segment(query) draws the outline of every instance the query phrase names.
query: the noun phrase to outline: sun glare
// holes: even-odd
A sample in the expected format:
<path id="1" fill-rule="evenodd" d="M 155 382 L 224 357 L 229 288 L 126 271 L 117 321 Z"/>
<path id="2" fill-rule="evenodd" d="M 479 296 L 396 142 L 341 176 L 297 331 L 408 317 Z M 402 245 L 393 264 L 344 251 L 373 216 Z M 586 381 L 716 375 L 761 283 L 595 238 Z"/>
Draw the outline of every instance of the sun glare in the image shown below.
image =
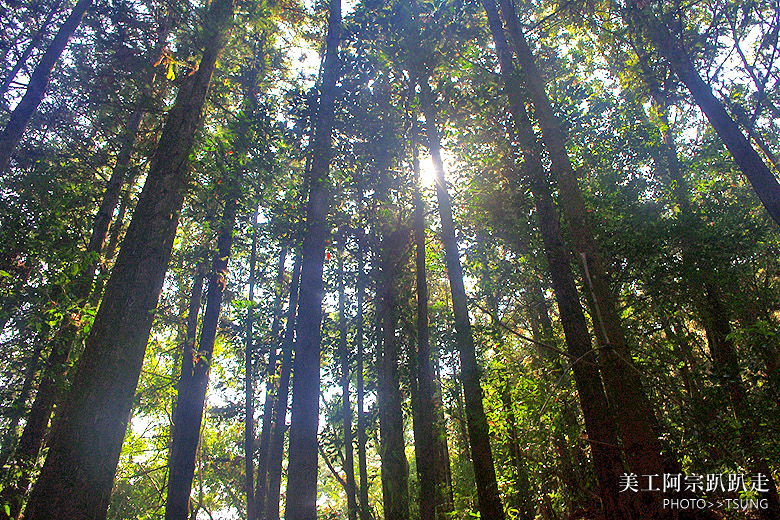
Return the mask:
<path id="1" fill-rule="evenodd" d="M 425 187 L 430 187 L 434 186 L 435 178 L 435 173 L 433 164 L 431 156 L 428 154 L 422 154 L 420 161 L 420 177 L 421 185 Z"/>

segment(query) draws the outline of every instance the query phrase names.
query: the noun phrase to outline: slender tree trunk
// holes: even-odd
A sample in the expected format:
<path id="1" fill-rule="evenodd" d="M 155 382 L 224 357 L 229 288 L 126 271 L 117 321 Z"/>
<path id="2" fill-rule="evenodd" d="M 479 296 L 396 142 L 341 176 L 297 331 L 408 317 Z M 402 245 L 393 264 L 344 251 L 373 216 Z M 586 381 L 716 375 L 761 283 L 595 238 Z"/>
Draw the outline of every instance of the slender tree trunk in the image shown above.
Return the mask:
<path id="1" fill-rule="evenodd" d="M 25 94 L 13 111 L 9 120 L 0 136 L 0 172 L 4 172 L 9 165 L 10 159 L 20 140 L 29 121 L 37 109 L 44 96 L 49 83 L 52 71 L 55 65 L 88 8 L 91 6 L 92 0 L 79 0 L 48 47 L 31 76 Z"/>
<path id="2" fill-rule="evenodd" d="M 591 448 L 601 498 L 606 518 L 610 520 L 625 520 L 633 517 L 628 498 L 618 492 L 619 477 L 624 471 L 614 421 L 606 398 L 597 366 L 568 254 L 562 238 L 558 216 L 555 210 L 550 189 L 542 164 L 540 151 L 532 125 L 525 112 L 524 101 L 512 84 L 509 75 L 513 68 L 509 51 L 495 4 L 490 0 L 483 0 L 498 54 L 516 134 L 523 154 L 525 172 L 535 201 L 539 228 L 544 244 L 554 291 L 557 302 L 569 354 L 573 359 L 572 366 Z"/>
<path id="3" fill-rule="evenodd" d="M 175 426 L 168 464 L 169 470 L 168 489 L 165 516 L 166 520 L 185 520 L 189 515 L 189 503 L 192 481 L 194 477 L 196 453 L 200 435 L 203 412 L 222 302 L 228 275 L 228 264 L 231 252 L 233 229 L 235 224 L 237 209 L 236 193 L 239 186 L 231 186 L 228 193 L 217 243 L 217 249 L 209 276 L 206 308 L 204 314 L 198 350 L 183 354 L 179 385 L 176 412 L 173 418 Z"/>
<path id="4" fill-rule="evenodd" d="M 126 182 L 126 188 L 121 196 L 116 218 L 110 227 L 108 239 L 103 255 L 104 261 L 108 262 L 114 258 L 117 252 L 120 242 L 122 232 L 124 225 L 125 217 L 132 201 L 132 196 L 131 189 L 137 175 L 131 175 Z M 102 294 L 102 290 L 94 292 Z M 102 285 L 99 280 L 98 285 Z"/>
<path id="5" fill-rule="evenodd" d="M 689 54 L 684 47 L 679 35 L 673 33 L 648 7 L 642 10 L 635 6 L 630 6 L 631 15 L 637 17 L 647 30 L 647 34 L 659 51 L 668 61 L 676 75 L 685 85 L 733 157 L 737 165 L 751 184 L 756 194 L 773 220 L 780 225 L 780 183 L 752 146 L 739 127 L 726 110 L 722 102 L 715 97 L 710 86 L 701 78 Z"/>
<path id="6" fill-rule="evenodd" d="M 280 491 L 281 487 L 282 465 L 284 450 L 284 435 L 287 429 L 286 424 L 290 378 L 293 361 L 293 349 L 295 325 L 297 313 L 301 275 L 301 258 L 299 253 L 294 264 L 291 283 L 285 335 L 282 350 L 282 358 L 277 396 L 274 407 L 271 435 L 271 441 L 269 447 L 268 488 L 265 501 L 267 512 L 260 520 L 279 520 Z"/>
<path id="7" fill-rule="evenodd" d="M 432 93 L 426 79 L 420 81 L 422 110 L 425 116 L 430 153 L 434 164 L 436 191 L 438 205 L 442 228 L 442 239 L 455 319 L 456 338 L 459 349 L 470 442 L 479 502 L 479 510 L 484 520 L 501 520 L 504 516 L 495 473 L 489 439 L 489 430 L 484 410 L 479 368 L 477 363 L 459 252 L 457 244 L 450 200 L 446 185 L 444 168 L 440 152 L 441 148 Z"/>
<path id="8" fill-rule="evenodd" d="M 281 309 L 283 300 L 284 266 L 287 255 L 287 248 L 283 246 L 278 265 L 274 290 L 276 294 L 272 310 L 273 317 L 268 362 L 265 376 L 266 382 L 266 397 L 263 409 L 263 416 L 262 429 L 258 446 L 258 457 L 257 480 L 255 494 L 258 514 L 261 518 L 265 514 L 268 482 L 268 469 L 270 450 L 269 451 L 274 404 L 278 396 L 278 381 L 274 382 L 277 369 L 277 345 L 281 346 L 280 336 L 281 322 Z"/>
<path id="9" fill-rule="evenodd" d="M 203 294 L 203 287 L 206 273 L 205 272 L 205 264 L 199 263 L 196 268 L 196 272 L 194 277 L 189 300 L 185 330 L 185 336 L 183 345 L 175 361 L 178 366 L 172 370 L 175 382 L 179 380 L 181 376 L 181 367 L 184 357 L 190 355 L 196 351 L 196 347 L 198 326 Z M 170 426 L 169 437 L 169 452 L 171 447 L 172 439 L 176 436 L 175 432 L 176 424 L 172 422 Z M 171 418 L 176 416 L 177 402 L 177 397 L 172 398 Z"/>
<path id="10" fill-rule="evenodd" d="M 352 413 L 349 395 L 350 371 L 349 352 L 347 342 L 346 296 L 345 292 L 343 248 L 339 253 L 337 273 L 338 281 L 338 303 L 339 321 L 338 325 L 340 362 L 341 368 L 342 403 L 343 421 L 345 489 L 347 496 L 347 517 L 351 520 L 357 520 L 358 513 L 354 467 L 352 427 Z"/>
<path id="11" fill-rule="evenodd" d="M 109 229 L 113 214 L 119 202 L 122 187 L 126 179 L 126 173 L 129 167 L 143 116 L 143 112 L 140 108 L 136 108 L 129 117 L 122 144 L 104 194 L 103 199 L 94 220 L 93 229 L 87 252 L 98 252 L 102 251 Z M 97 266 L 96 262 L 92 268 L 92 275 Z"/>
<path id="12" fill-rule="evenodd" d="M 247 315 L 245 327 L 245 356 L 244 360 L 245 376 L 245 421 L 244 444 L 245 470 L 245 491 L 247 499 L 247 520 L 258 520 L 258 513 L 254 482 L 254 405 L 254 372 L 253 368 L 254 350 L 253 328 L 254 318 L 254 298 L 257 249 L 257 240 L 258 228 L 257 221 L 260 205 L 256 205 L 253 215 L 252 226 L 252 238 L 249 267 L 248 302 Z"/>
<path id="13" fill-rule="evenodd" d="M 435 520 L 437 516 L 436 506 L 439 501 L 436 494 L 444 492 L 445 483 L 440 481 L 441 475 L 437 474 L 436 423 L 433 387 L 434 377 L 431 362 L 428 309 L 428 290 L 426 272 L 426 241 L 425 210 L 420 191 L 420 169 L 417 138 L 417 127 L 413 127 L 412 158 L 415 185 L 413 193 L 415 257 L 417 304 L 417 368 L 416 379 L 417 395 L 415 400 L 418 408 L 419 427 L 415 429 L 415 441 L 416 463 L 420 488 L 419 504 L 420 520 Z"/>
<path id="14" fill-rule="evenodd" d="M 2 448 L 0 452 L 0 470 L 2 474 L 0 482 L 5 482 L 5 466 L 14 454 L 14 450 L 18 451 L 20 447 L 16 446 L 18 435 L 17 429 L 20 420 L 25 414 L 26 405 L 30 398 L 41 363 L 41 357 L 46 341 L 42 338 L 36 338 L 33 351 L 26 364 L 22 386 L 11 407 L 13 415 L 3 437 Z M 6 490 L 13 487 L 7 484 L 0 496 L 0 504 L 11 502 L 6 496 Z M 0 510 L 0 519 L 4 512 Z M 28 423 L 30 415 L 28 414 Z"/>
<path id="15" fill-rule="evenodd" d="M 365 392 L 364 371 L 364 300 L 365 282 L 363 253 L 365 235 L 363 230 L 359 228 L 356 239 L 358 244 L 357 255 L 356 310 L 356 330 L 355 334 L 356 362 L 356 397 L 357 419 L 358 463 L 358 468 L 360 481 L 359 490 L 359 512 L 360 520 L 371 520 L 371 515 L 368 497 L 368 489 L 369 485 L 367 471 L 366 446 L 367 441 L 366 422 L 364 407 Z M 362 207 L 362 191 L 358 203 L 358 207 Z"/>
<path id="16" fill-rule="evenodd" d="M 206 48 L 197 72 L 184 80 L 174 105 L 169 113 L 132 221 L 89 336 L 69 393 L 56 422 L 48 457 L 33 491 L 24 517 L 30 520 L 104 518 L 154 315 L 171 252 L 186 188 L 188 160 L 216 61 L 232 21 L 233 5 L 231 0 L 214 0 L 206 18 Z"/>
<path id="17" fill-rule="evenodd" d="M 296 469 L 288 475 L 285 519 L 290 520 L 316 520 L 317 474 L 318 462 L 317 437 L 320 384 L 319 376 L 323 287 L 322 275 L 326 240 L 330 229 L 327 220 L 330 205 L 328 189 L 329 168 L 331 153 L 331 136 L 334 120 L 336 84 L 340 68 L 338 54 L 341 26 L 341 0 L 330 0 L 326 46 L 319 106 L 312 149 L 312 160 L 305 234 L 302 247 L 299 318 L 297 322 L 289 451 L 289 466 Z"/>
<path id="18" fill-rule="evenodd" d="M 434 373 L 434 412 L 436 420 L 434 434 L 437 453 L 436 458 L 436 473 L 438 482 L 442 483 L 443 488 L 439 490 L 437 497 L 437 520 L 447 520 L 448 516 L 454 509 L 454 500 L 453 483 L 448 440 L 446 419 L 444 415 L 444 403 L 443 403 L 439 356 L 437 351 L 432 351 L 432 366 Z"/>
<path id="19" fill-rule="evenodd" d="M 14 484 L 6 486 L 0 496 L 0 502 L 8 504 L 11 512 L 5 517 L 5 512 L 0 512 L 0 519 L 5 518 L 17 518 L 22 509 L 25 497 L 29 487 L 32 473 L 34 472 L 49 424 L 53 407 L 58 400 L 66 384 L 65 380 L 66 366 L 69 350 L 65 351 L 60 343 L 55 340 L 44 370 L 33 403 L 27 416 L 27 420 L 14 455 L 15 465 L 20 473 Z M 69 327 L 76 329 L 74 325 L 65 325 Z"/>

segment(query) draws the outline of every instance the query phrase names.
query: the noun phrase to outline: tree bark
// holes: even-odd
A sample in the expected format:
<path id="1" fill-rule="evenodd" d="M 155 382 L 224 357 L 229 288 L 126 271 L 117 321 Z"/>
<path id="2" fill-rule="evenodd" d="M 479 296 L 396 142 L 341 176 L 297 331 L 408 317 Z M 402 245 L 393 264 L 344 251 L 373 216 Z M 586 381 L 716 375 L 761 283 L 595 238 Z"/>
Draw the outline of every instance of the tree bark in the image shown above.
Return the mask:
<path id="1" fill-rule="evenodd" d="M 364 407 L 365 390 L 364 371 L 364 303 L 365 280 L 363 252 L 365 238 L 363 228 L 357 230 L 356 240 L 358 245 L 357 254 L 356 307 L 356 330 L 355 334 L 356 362 L 356 398 L 357 420 L 358 466 L 360 483 L 359 488 L 359 512 L 360 520 L 371 520 L 371 512 L 368 499 L 368 489 L 369 485 L 367 471 L 366 446 L 367 441 L 366 422 Z M 358 208 L 363 206 L 362 191 L 358 201 Z"/>
<path id="2" fill-rule="evenodd" d="M 197 72 L 184 80 L 174 105 L 170 112 L 151 162 L 150 170 L 132 221 L 89 336 L 69 393 L 56 424 L 48 456 L 32 494 L 25 517 L 30 520 L 41 520 L 54 518 L 95 519 L 105 517 L 112 485 L 154 315 L 171 252 L 186 188 L 188 160 L 215 64 L 232 21 L 233 5 L 231 0 L 215 0 L 206 18 L 206 48 Z"/>
<path id="3" fill-rule="evenodd" d="M 290 520 L 316 520 L 318 450 L 317 431 L 320 388 L 320 356 L 323 286 L 322 275 L 326 240 L 329 232 L 328 218 L 330 199 L 328 184 L 331 153 L 331 136 L 334 120 L 336 85 L 340 70 L 338 52 L 341 28 L 341 0 L 330 0 L 326 46 L 319 106 L 312 149 L 312 158 L 305 234 L 301 254 L 300 310 L 297 322 L 289 450 L 289 466 L 296 469 L 288 475 L 285 519 Z"/>
<path id="4" fill-rule="evenodd" d="M 26 92 L 14 110 L 0 137 L 0 172 L 4 172 L 8 168 L 11 157 L 19 142 L 29 121 L 37 109 L 44 96 L 49 83 L 52 71 L 68 42 L 80 23 L 83 16 L 92 3 L 92 0 L 79 0 L 67 18 L 50 44 L 30 77 Z"/>
<path id="5" fill-rule="evenodd" d="M 352 422 L 352 411 L 349 397 L 350 375 L 349 350 L 347 343 L 347 329 L 348 321 L 346 317 L 346 300 L 344 276 L 344 253 L 343 248 L 339 253 L 337 272 L 338 282 L 338 310 L 339 316 L 338 329 L 339 339 L 338 337 L 341 371 L 344 453 L 344 464 L 345 480 L 344 485 L 347 496 L 347 517 L 351 520 L 357 520 L 358 509 L 357 504 L 353 449 Z"/>
<path id="6" fill-rule="evenodd" d="M 193 281 L 188 306 L 184 341 L 175 361 L 177 365 L 172 370 L 173 380 L 178 381 L 181 376 L 181 366 L 183 358 L 196 350 L 197 335 L 199 320 L 199 316 L 202 305 L 203 293 L 203 287 L 206 275 L 205 271 L 206 266 L 199 262 L 196 267 L 196 271 Z M 172 422 L 170 426 L 169 435 L 169 451 L 172 440 L 176 435 L 174 431 L 177 424 Z M 177 397 L 172 397 L 171 417 L 176 417 Z"/>
<path id="7" fill-rule="evenodd" d="M 249 268 L 248 299 L 249 303 L 245 327 L 245 355 L 244 359 L 245 379 L 244 386 L 245 400 L 244 435 L 245 479 L 244 483 L 247 502 L 247 520 L 258 520 L 258 514 L 254 482 L 254 456 L 255 452 L 254 443 L 254 376 L 253 363 L 255 350 L 253 334 L 254 314 L 254 298 L 257 249 L 257 245 L 259 202 L 253 213 L 252 228 L 252 237 Z"/>
<path id="8" fill-rule="evenodd" d="M 417 408 L 418 426 L 415 430 L 415 455 L 420 489 L 419 502 L 420 520 L 436 520 L 437 514 L 438 494 L 444 492 L 445 482 L 440 481 L 441 476 L 436 470 L 438 464 L 435 437 L 437 436 L 433 386 L 434 377 L 431 362 L 428 308 L 428 289 L 426 271 L 426 241 L 425 210 L 420 191 L 420 169 L 417 136 L 417 125 L 413 126 L 412 161 L 415 185 L 413 189 L 415 257 L 417 312 L 417 353 L 416 398 L 413 402 Z"/>

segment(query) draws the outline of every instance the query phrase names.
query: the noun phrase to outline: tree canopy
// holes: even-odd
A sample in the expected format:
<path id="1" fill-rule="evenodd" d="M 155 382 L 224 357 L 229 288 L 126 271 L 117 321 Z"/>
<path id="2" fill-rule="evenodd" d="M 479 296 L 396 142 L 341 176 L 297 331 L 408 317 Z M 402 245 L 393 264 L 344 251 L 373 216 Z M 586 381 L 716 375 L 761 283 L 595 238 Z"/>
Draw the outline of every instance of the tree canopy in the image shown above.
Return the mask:
<path id="1" fill-rule="evenodd" d="M 419 0 L 206 0 L 0 0 L 0 350 L 0 518 L 50 519 L 445 520 L 575 520 L 780 519 L 780 145 L 780 7 L 773 1 Z"/>

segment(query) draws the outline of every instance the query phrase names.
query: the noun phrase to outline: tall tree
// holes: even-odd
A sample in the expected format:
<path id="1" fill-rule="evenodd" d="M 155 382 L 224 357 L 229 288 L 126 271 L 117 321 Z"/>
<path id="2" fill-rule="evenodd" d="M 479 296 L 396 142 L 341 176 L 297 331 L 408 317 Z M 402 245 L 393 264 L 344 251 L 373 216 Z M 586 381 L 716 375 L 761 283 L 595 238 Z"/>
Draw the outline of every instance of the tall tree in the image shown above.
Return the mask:
<path id="1" fill-rule="evenodd" d="M 632 471 L 638 474 L 664 474 L 664 461 L 655 428 L 656 421 L 652 406 L 640 382 L 636 378 L 637 370 L 633 364 L 627 339 L 617 310 L 618 306 L 610 287 L 610 279 L 592 232 L 592 226 L 566 147 L 566 138 L 544 87 L 543 76 L 522 30 L 512 0 L 500 0 L 500 7 L 522 72 L 521 78 L 535 109 L 535 114 L 542 131 L 542 138 L 550 157 L 552 173 L 556 176 L 561 194 L 560 202 L 563 213 L 568 222 L 573 244 L 581 262 L 597 340 L 599 344 L 599 358 L 602 362 L 602 374 L 607 394 L 616 410 L 616 419 L 627 460 Z M 659 518 L 668 516 L 673 513 L 663 509 L 661 493 L 645 493 L 640 498 L 646 513 Z"/>
<path id="2" fill-rule="evenodd" d="M 280 335 L 281 327 L 284 277 L 285 269 L 284 265 L 287 257 L 287 249 L 283 246 L 277 269 L 276 282 L 273 289 L 275 297 L 272 309 L 272 322 L 270 340 L 268 347 L 268 361 L 265 374 L 266 386 L 266 395 L 263 407 L 263 411 L 260 436 L 257 449 L 258 453 L 257 480 L 255 497 L 257 513 L 261 515 L 265 513 L 267 506 L 266 502 L 267 496 L 271 436 L 273 427 L 272 425 L 275 403 L 279 398 L 279 390 L 277 378 L 277 346 L 282 347 Z"/>
<path id="3" fill-rule="evenodd" d="M 245 378 L 244 387 L 245 409 L 244 425 L 245 489 L 247 505 L 247 520 L 257 520 L 258 516 L 254 483 L 254 438 L 255 434 L 254 423 L 254 339 L 253 335 L 254 317 L 254 294 L 256 281 L 255 277 L 257 254 L 257 245 L 259 205 L 257 205 L 253 214 L 251 246 L 249 265 L 248 296 L 248 304 L 245 331 L 244 374 Z"/>
<path id="4" fill-rule="evenodd" d="M 84 15 L 92 4 L 92 0 L 79 0 L 63 24 L 43 55 L 39 63 L 31 75 L 25 94 L 11 114 L 10 118 L 0 136 L 0 172 L 4 172 L 8 166 L 12 155 L 22 137 L 27 124 L 37 109 L 46 92 L 53 68 L 79 25 Z"/>
<path id="5" fill-rule="evenodd" d="M 356 354 L 356 397 L 357 431 L 358 464 L 359 480 L 359 514 L 360 520 L 369 520 L 371 517 L 368 494 L 368 482 L 366 452 L 367 435 L 366 430 L 366 420 L 364 408 L 365 385 L 364 374 L 364 299 L 365 295 L 364 248 L 365 235 L 362 228 L 357 228 L 356 233 L 357 248 L 356 253 L 357 266 L 356 283 L 356 322 L 354 339 Z M 357 203 L 359 215 L 363 206 L 363 193 L 360 189 Z"/>
<path id="6" fill-rule="evenodd" d="M 293 361 L 294 334 L 298 305 L 301 270 L 301 257 L 298 253 L 293 267 L 286 321 L 284 339 L 282 345 L 282 358 L 280 366 L 279 382 L 273 410 L 271 434 L 269 443 L 267 489 L 257 489 L 256 495 L 265 494 L 263 502 L 267 511 L 259 511 L 259 518 L 264 518 L 268 520 L 278 520 L 280 516 L 280 494 L 282 475 L 282 466 L 284 451 L 284 437 L 287 430 L 286 418 L 288 409 L 289 387 Z"/>
<path id="7" fill-rule="evenodd" d="M 352 423 L 352 412 L 350 400 L 350 382 L 351 376 L 350 359 L 347 334 L 348 330 L 348 320 L 346 314 L 347 302 L 344 266 L 345 244 L 346 238 L 344 232 L 340 238 L 341 246 L 338 251 L 337 268 L 338 302 L 338 345 L 341 380 L 343 427 L 344 458 L 343 463 L 345 475 L 344 481 L 347 498 L 347 517 L 351 520 L 357 520 L 358 507 L 355 477 Z"/>
<path id="8" fill-rule="evenodd" d="M 382 346 L 377 369 L 377 401 L 380 425 L 380 449 L 384 513 L 387 520 L 402 520 L 409 517 L 408 464 L 404 448 L 404 422 L 399 367 L 401 351 L 401 339 L 397 331 L 400 317 L 401 306 L 398 288 L 402 282 L 401 277 L 408 245 L 408 230 L 401 224 L 382 219 L 380 226 L 382 236 L 377 253 L 379 268 L 377 283 L 377 293 L 378 327 L 381 327 Z M 380 205 L 380 212 L 384 215 L 395 215 L 388 204 L 389 192 L 385 181 L 379 181 L 386 186 L 378 189 L 378 198 L 384 203 Z"/>
<path id="9" fill-rule="evenodd" d="M 428 83 L 427 74 L 422 74 L 420 82 L 420 103 L 424 115 L 430 153 L 434 164 L 436 193 L 442 229 L 441 238 L 445 252 L 445 258 L 452 299 L 452 306 L 455 319 L 456 336 L 460 359 L 471 453 L 478 493 L 479 509 L 483 519 L 500 520 L 504 518 L 489 439 L 489 429 L 484 409 L 479 367 L 477 361 L 469 314 L 459 250 L 456 238 L 451 204 L 447 188 L 439 134 L 437 126 L 433 94 Z"/>
<path id="10" fill-rule="evenodd" d="M 309 194 L 301 256 L 301 277 L 292 388 L 292 411 L 289 448 L 288 466 L 296 469 L 288 475 L 288 490 L 286 501 L 285 518 L 292 520 L 316 520 L 318 454 L 317 439 L 320 380 L 319 376 L 323 287 L 322 276 L 326 241 L 329 229 L 328 219 L 330 196 L 328 187 L 331 152 L 331 135 L 335 116 L 336 84 L 340 70 L 338 52 L 341 29 L 341 0 L 329 0 L 328 25 L 319 102 L 311 151 L 312 159 L 309 177 Z"/>
<path id="11" fill-rule="evenodd" d="M 442 510 L 442 501 L 439 501 L 437 495 L 444 492 L 445 483 L 441 481 L 441 476 L 437 470 L 437 459 L 436 437 L 441 433 L 437 431 L 434 401 L 434 374 L 431 361 L 428 307 L 428 288 L 426 272 L 426 239 L 425 210 L 421 195 L 419 154 L 418 149 L 418 126 L 413 123 L 412 134 L 412 165 L 415 184 L 413 194 L 415 261 L 417 309 L 417 349 L 416 398 L 413 404 L 417 409 L 416 415 L 419 425 L 415 430 L 415 453 L 418 478 L 420 484 L 419 507 L 421 520 L 433 520 L 437 517 L 437 503 Z"/>
<path id="12" fill-rule="evenodd" d="M 512 79 L 513 67 L 511 55 L 495 3 L 487 0 L 482 2 L 486 10 L 497 53 L 512 117 L 513 128 L 523 155 L 523 172 L 533 195 L 536 208 L 539 229 L 543 239 L 547 260 L 569 354 L 573 361 L 571 365 L 577 387 L 587 432 L 592 443 L 591 447 L 602 504 L 606 518 L 613 520 L 633 518 L 633 512 L 627 496 L 619 494 L 617 486 L 619 477 L 624 471 L 622 459 L 618 445 L 617 432 L 602 384 L 569 258 L 562 236 L 559 218 L 553 203 L 550 186 L 541 160 L 541 151 L 531 122 L 524 109 L 525 103 Z M 518 175 L 517 182 L 524 181 Z"/>
<path id="13" fill-rule="evenodd" d="M 96 318 L 87 340 L 69 393 L 56 423 L 47 459 L 32 492 L 25 516 L 30 519 L 61 518 L 99 518 L 104 517 L 153 318 L 170 256 L 186 189 L 188 160 L 216 62 L 232 23 L 233 5 L 232 0 L 215 0 L 204 20 L 204 53 L 197 71 L 183 80 L 176 102 L 170 111 L 151 163 L 147 179 Z"/>
<path id="14" fill-rule="evenodd" d="M 647 36 L 667 60 L 677 76 L 685 85 L 704 114 L 733 157 L 735 162 L 752 186 L 756 194 L 773 220 L 780 226 L 780 183 L 767 165 L 752 146 L 739 127 L 739 125 L 729 114 L 721 101 L 716 98 L 710 86 L 703 80 L 683 42 L 683 34 L 673 30 L 653 13 L 650 6 L 641 7 L 641 2 L 631 2 L 627 8 L 646 30 Z"/>
<path id="15" fill-rule="evenodd" d="M 209 276 L 206 304 L 198 349 L 183 354 L 176 407 L 172 420 L 176 426 L 172 431 L 171 448 L 168 464 L 169 470 L 168 489 L 165 516 L 167 520 L 183 520 L 190 517 L 190 494 L 195 471 L 196 453 L 200 437 L 202 419 L 223 297 L 226 285 L 233 238 L 233 231 L 237 214 L 240 176 L 239 172 L 227 172 L 224 197 L 225 201 L 217 243 L 217 247 Z"/>

